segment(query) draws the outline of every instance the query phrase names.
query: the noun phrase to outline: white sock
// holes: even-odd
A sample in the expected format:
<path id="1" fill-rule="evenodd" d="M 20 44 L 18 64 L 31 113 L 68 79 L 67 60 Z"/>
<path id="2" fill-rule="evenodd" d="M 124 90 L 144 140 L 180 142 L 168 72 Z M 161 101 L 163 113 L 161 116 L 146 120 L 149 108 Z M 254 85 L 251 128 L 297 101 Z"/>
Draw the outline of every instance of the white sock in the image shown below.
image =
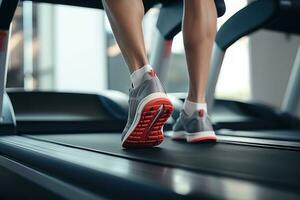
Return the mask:
<path id="1" fill-rule="evenodd" d="M 144 74 L 152 70 L 152 67 L 150 65 L 147 65 L 143 66 L 143 67 L 139 69 L 134 71 L 130 76 L 134 88 L 138 87 L 143 81 L 143 78 Z"/>
<path id="2" fill-rule="evenodd" d="M 186 99 L 184 103 L 183 108 L 184 112 L 189 116 L 191 116 L 195 111 L 204 110 L 206 114 L 207 112 L 207 104 L 205 103 L 200 103 L 192 102 Z"/>

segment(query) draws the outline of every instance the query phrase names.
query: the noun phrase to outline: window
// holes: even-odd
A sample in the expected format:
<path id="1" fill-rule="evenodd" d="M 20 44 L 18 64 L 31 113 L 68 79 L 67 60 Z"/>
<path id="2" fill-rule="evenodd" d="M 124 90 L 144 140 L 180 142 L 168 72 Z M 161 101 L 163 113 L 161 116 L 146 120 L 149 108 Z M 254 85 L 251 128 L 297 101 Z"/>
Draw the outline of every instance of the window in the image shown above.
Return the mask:
<path id="1" fill-rule="evenodd" d="M 29 90 L 39 89 L 44 90 L 57 90 L 87 92 L 98 92 L 107 88 L 106 45 L 106 41 L 104 31 L 104 12 L 97 9 L 91 9 L 67 6 L 44 4 L 34 4 L 31 2 L 25 2 L 19 6 L 14 18 L 12 34 L 10 46 L 11 51 L 11 55 L 7 87 L 20 87 Z"/>
<path id="2" fill-rule="evenodd" d="M 19 87 L 31 90 L 37 89 L 48 90 L 56 90 L 86 92 L 97 92 L 107 89 L 113 89 L 127 93 L 130 85 L 129 72 L 114 38 L 108 21 L 105 16 L 104 12 L 99 10 L 67 6 L 44 4 L 35 4 L 31 2 L 23 2 L 17 10 L 12 26 L 13 32 L 10 45 L 11 56 L 7 87 Z M 221 98 L 229 98 L 246 100 L 250 98 L 249 69 L 249 52 L 248 47 L 249 43 L 248 38 L 244 38 L 230 48 L 226 55 L 218 84 L 216 95 Z M 188 79 L 182 38 L 182 34 L 178 34 L 174 39 L 170 63 L 172 70 L 169 70 L 167 86 L 168 92 L 186 92 L 188 88 Z M 148 54 L 151 52 L 156 22 L 159 12 L 159 8 L 153 8 L 146 14 L 143 24 L 146 45 Z M 233 14 L 247 4 L 246 0 L 233 3 L 227 3 L 227 14 L 218 20 L 219 27 Z"/>

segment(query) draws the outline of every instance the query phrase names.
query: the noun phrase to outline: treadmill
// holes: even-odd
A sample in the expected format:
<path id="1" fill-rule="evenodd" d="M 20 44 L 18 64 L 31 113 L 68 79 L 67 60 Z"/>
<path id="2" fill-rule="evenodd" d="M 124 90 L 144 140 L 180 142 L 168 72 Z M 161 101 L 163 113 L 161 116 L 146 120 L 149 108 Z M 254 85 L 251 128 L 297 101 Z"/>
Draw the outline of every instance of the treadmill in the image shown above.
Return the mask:
<path id="1" fill-rule="evenodd" d="M 299 106 L 300 92 L 300 48 L 296 57 L 291 75 L 289 81 L 283 104 L 279 111 L 269 106 L 260 103 L 252 102 L 244 102 L 214 98 L 216 86 L 224 57 L 228 48 L 244 36 L 252 34 L 258 30 L 263 29 L 291 34 L 300 34 L 300 30 L 296 23 L 300 21 L 299 13 L 300 9 L 299 1 L 295 0 L 257 0 L 239 11 L 223 24 L 217 34 L 213 51 L 212 60 L 208 82 L 207 95 L 207 100 L 212 120 L 215 125 L 215 129 L 239 130 L 244 132 L 241 136 L 246 134 L 251 136 L 251 131 L 262 131 L 262 137 L 268 137 L 269 133 L 264 134 L 265 130 L 280 130 L 279 132 L 300 131 L 300 120 L 292 114 Z M 172 15 L 172 23 L 164 22 L 158 20 L 157 27 L 159 31 L 156 36 L 157 40 L 155 48 L 150 60 L 152 65 L 156 67 L 156 71 L 162 82 L 166 83 L 166 80 L 170 66 L 168 64 L 172 44 L 172 40 L 180 30 L 181 22 L 181 16 Z M 172 94 L 183 101 L 187 97 L 185 93 Z M 160 52 L 169 52 L 166 56 Z M 167 16 L 162 11 L 161 15 Z M 173 19 L 177 19 L 176 23 Z M 250 133 L 245 132 L 250 131 Z"/>
<path id="2" fill-rule="evenodd" d="M 215 101 L 214 96 L 215 90 L 224 57 L 228 48 L 244 36 L 249 35 L 258 30 L 263 29 L 290 34 L 300 35 L 300 29 L 297 24 L 300 20 L 300 2 L 297 0 L 261 0 L 254 1 L 249 5 L 239 11 L 226 21 L 217 33 L 212 60 L 207 90 L 207 99 L 209 107 L 217 119 L 217 127 L 228 130 L 220 130 L 217 134 L 222 135 L 246 137 L 253 137 L 265 139 L 268 138 L 275 138 L 281 140 L 300 141 L 300 119 L 296 116 L 296 112 L 300 105 L 300 45 L 295 59 L 289 79 L 283 101 L 280 109 L 274 109 L 263 104 L 228 101 Z M 230 121 L 231 117 L 235 118 L 236 116 L 248 117 L 241 120 Z M 228 121 L 226 121 L 226 113 L 228 113 Z"/>
<path id="3" fill-rule="evenodd" d="M 214 96 L 215 90 L 222 64 L 227 49 L 241 38 L 262 29 L 266 29 L 272 31 L 300 35 L 300 28 L 296 25 L 300 18 L 299 12 L 300 8 L 299 1 L 295 0 L 262 0 L 255 1 L 243 9 L 239 11 L 228 20 L 224 24 L 217 33 L 212 60 L 212 62 L 207 91 L 207 98 L 209 106 L 213 113 L 214 109 L 219 129 L 242 130 L 242 132 L 231 132 L 231 134 L 239 135 L 251 135 L 253 130 L 261 133 L 261 137 L 275 137 L 283 137 L 291 132 L 298 132 L 300 129 L 300 119 L 293 114 L 299 105 L 300 99 L 299 91 L 300 85 L 300 48 L 297 54 L 294 63 L 282 105 L 279 110 L 263 104 L 252 102 L 247 103 L 243 102 L 220 100 L 214 100 Z M 228 113 L 228 120 L 221 117 Z M 242 117 L 240 120 L 233 119 L 238 116 Z M 268 130 L 280 130 L 275 133 Z M 225 131 L 224 133 L 229 133 Z"/>
<path id="4" fill-rule="evenodd" d="M 160 147 L 148 149 L 122 149 L 120 145 L 120 133 L 102 132 L 83 132 L 82 130 L 70 132 L 59 131 L 60 126 L 52 133 L 40 131 L 33 134 L 28 130 L 22 133 L 18 131 L 18 121 L 9 98 L 5 93 L 5 78 L 1 78 L 1 102 L 0 161 L 0 199 L 142 199 L 261 199 L 300 199 L 300 174 L 299 170 L 300 162 L 300 143 L 295 141 L 251 138 L 237 138 L 229 140 L 221 139 L 217 143 L 189 144 L 179 141 L 172 141 L 168 137 Z M 0 54 L 0 70 L 6 70 L 7 50 L 9 36 L 8 32 L 10 23 L 6 23 L 7 27 L 0 24 L 2 46 Z M 4 17 L 10 21 L 19 0 L 2 0 L 0 6 L 0 21 Z M 77 6 L 89 5 L 82 1 L 47 1 L 48 3 L 65 4 Z M 175 3 L 161 6 L 179 6 Z M 6 73 L 1 73 L 1 77 L 5 77 Z"/>

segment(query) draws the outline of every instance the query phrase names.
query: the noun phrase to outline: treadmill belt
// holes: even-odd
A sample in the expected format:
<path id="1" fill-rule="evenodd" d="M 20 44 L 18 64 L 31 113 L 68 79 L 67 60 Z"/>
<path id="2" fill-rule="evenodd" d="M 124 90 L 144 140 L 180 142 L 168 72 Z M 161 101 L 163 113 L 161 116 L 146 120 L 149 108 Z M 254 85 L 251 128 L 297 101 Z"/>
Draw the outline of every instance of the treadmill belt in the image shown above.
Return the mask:
<path id="1" fill-rule="evenodd" d="M 120 134 L 100 134 L 46 135 L 30 135 L 29 137 L 41 140 L 45 140 L 66 145 L 107 154 L 136 160 L 186 169 L 194 171 L 228 176 L 250 180 L 263 182 L 269 184 L 273 187 L 277 186 L 284 187 L 291 189 L 300 189 L 300 152 L 292 150 L 284 150 L 232 144 L 218 143 L 188 144 L 183 141 L 173 141 L 167 137 L 159 147 L 146 149 L 121 149 Z"/>

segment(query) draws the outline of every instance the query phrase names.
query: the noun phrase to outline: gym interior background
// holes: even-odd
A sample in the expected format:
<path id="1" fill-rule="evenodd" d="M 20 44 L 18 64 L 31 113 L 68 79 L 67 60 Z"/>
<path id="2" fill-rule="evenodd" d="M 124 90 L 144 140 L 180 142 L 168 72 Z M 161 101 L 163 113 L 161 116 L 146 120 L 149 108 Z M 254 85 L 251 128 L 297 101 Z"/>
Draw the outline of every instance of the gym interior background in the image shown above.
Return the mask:
<path id="1" fill-rule="evenodd" d="M 87 92 L 97 93 L 102 90 L 112 89 L 128 93 L 129 84 L 129 74 L 113 36 L 104 12 L 97 10 L 67 6 L 56 6 L 45 4 L 34 4 L 25 1 L 18 9 L 15 15 L 10 46 L 12 54 L 9 67 L 7 87 L 22 88 L 29 90 L 45 90 Z M 266 31 L 261 31 L 244 38 L 230 48 L 226 55 L 217 89 L 216 95 L 220 98 L 262 102 L 276 107 L 280 107 L 295 56 L 300 43 L 300 39 L 298 36 Z M 167 88 L 169 92 L 185 92 L 187 88 L 187 72 L 181 33 L 175 39 L 173 44 L 172 55 L 170 62 L 171 68 L 168 78 Z M 158 14 L 158 9 L 154 8 L 146 15 L 143 23 L 147 50 L 151 53 L 151 46 L 155 28 L 155 24 Z M 218 27 L 237 11 L 248 4 L 247 0 L 233 1 L 227 0 L 227 13 L 218 20 Z M 297 113 L 300 117 L 300 107 Z M 264 95 L 267 90 L 269 95 Z"/>

